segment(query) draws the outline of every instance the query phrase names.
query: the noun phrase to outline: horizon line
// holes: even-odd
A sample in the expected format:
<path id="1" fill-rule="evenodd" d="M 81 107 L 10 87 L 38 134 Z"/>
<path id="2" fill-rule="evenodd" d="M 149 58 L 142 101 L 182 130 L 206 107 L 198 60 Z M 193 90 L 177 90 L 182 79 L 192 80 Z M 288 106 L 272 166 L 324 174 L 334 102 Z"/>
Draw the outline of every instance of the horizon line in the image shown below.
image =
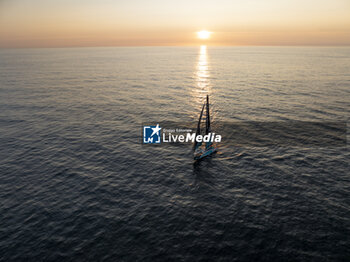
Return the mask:
<path id="1" fill-rule="evenodd" d="M 203 44 L 198 44 L 194 45 L 96 45 L 86 46 L 82 45 L 62 46 L 17 46 L 13 47 L 7 46 L 0 46 L 0 49 L 43 49 L 66 48 L 104 48 L 111 47 L 109 48 L 118 47 L 122 48 L 129 47 L 133 48 L 132 47 L 136 48 L 141 47 L 198 47 L 202 46 L 213 47 L 350 47 L 350 44 L 334 44 L 330 45 L 320 44 L 305 44 L 283 45 L 256 45 L 252 44 L 248 45 L 223 45 Z"/>

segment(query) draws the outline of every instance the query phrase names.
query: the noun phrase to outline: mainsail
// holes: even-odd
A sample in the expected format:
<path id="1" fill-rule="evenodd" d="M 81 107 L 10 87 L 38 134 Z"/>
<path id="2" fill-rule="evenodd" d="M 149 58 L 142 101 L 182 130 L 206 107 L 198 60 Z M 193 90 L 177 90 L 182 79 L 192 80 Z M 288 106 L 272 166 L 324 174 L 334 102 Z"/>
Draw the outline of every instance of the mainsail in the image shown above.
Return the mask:
<path id="1" fill-rule="evenodd" d="M 206 103 L 206 136 L 209 132 L 210 134 L 210 120 L 209 105 L 209 97 L 207 94 Z"/>
<path id="2" fill-rule="evenodd" d="M 203 113 L 205 104 L 203 104 L 199 119 L 197 127 L 196 136 L 196 137 L 201 134 L 200 126 Z M 197 142 L 196 139 L 194 145 L 193 149 L 195 150 L 202 145 L 202 142 Z"/>
<path id="3" fill-rule="evenodd" d="M 210 124 L 210 120 L 209 103 L 209 97 L 207 94 L 206 105 L 206 135 L 208 135 L 211 131 Z M 210 142 L 206 142 L 206 149 L 210 148 L 210 147 L 212 144 L 212 142 L 208 141 Z"/>
<path id="4" fill-rule="evenodd" d="M 211 137 L 208 136 L 211 135 L 210 118 L 209 101 L 209 97 L 207 94 L 206 101 L 203 105 L 199 118 L 198 125 L 197 124 L 196 138 L 193 149 L 194 149 L 194 158 L 196 161 L 201 159 L 212 154 L 217 151 L 216 147 L 214 147 L 212 142 L 211 141 Z M 202 118 L 204 110 L 204 107 L 206 107 L 206 121 L 205 136 L 201 138 L 209 142 L 205 142 L 205 150 L 201 149 L 202 142 L 197 142 L 197 136 L 201 135 L 201 126 Z"/>

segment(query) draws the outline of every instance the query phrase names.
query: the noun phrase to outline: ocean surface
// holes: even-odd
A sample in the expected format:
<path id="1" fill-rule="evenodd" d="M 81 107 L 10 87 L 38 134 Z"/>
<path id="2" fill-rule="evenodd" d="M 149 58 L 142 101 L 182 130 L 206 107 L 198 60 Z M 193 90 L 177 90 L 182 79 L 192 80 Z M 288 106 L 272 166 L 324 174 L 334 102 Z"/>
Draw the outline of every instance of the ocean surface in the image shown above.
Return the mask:
<path id="1" fill-rule="evenodd" d="M 141 124 L 167 121 L 196 123 L 205 95 L 210 95 L 213 122 L 248 121 L 337 121 L 350 124 L 350 47 L 201 47 L 68 48 L 56 49 L 0 49 L 0 261 L 350 261 L 350 156 L 349 145 L 331 147 L 301 146 L 247 147 L 221 143 L 216 154 L 194 165 L 191 146 L 162 146 L 140 145 Z"/>

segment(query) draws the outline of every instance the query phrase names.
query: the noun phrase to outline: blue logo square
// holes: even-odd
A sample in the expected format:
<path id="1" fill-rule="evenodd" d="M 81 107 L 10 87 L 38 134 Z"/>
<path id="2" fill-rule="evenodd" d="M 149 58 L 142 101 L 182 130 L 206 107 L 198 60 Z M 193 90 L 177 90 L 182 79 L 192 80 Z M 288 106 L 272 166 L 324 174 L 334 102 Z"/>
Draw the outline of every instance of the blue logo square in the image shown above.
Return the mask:
<path id="1" fill-rule="evenodd" d="M 160 128 L 158 123 L 156 126 L 143 126 L 143 143 L 146 144 L 157 144 L 161 143 L 161 131 L 160 133 L 161 127 Z"/>

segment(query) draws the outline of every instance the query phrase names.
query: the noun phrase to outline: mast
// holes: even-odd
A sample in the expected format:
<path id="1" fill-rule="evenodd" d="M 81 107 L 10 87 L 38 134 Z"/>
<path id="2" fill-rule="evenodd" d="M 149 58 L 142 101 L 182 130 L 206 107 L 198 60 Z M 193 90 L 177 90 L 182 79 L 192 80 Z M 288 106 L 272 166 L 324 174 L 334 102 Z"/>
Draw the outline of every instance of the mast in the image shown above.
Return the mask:
<path id="1" fill-rule="evenodd" d="M 196 134 L 196 137 L 201 133 L 200 126 L 203 113 L 205 104 L 203 104 L 202 108 L 198 122 Z M 202 144 L 201 142 L 197 142 L 196 139 L 194 145 L 193 149 L 195 150 Z"/>

